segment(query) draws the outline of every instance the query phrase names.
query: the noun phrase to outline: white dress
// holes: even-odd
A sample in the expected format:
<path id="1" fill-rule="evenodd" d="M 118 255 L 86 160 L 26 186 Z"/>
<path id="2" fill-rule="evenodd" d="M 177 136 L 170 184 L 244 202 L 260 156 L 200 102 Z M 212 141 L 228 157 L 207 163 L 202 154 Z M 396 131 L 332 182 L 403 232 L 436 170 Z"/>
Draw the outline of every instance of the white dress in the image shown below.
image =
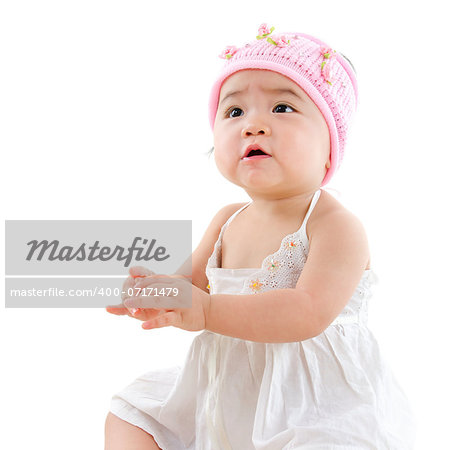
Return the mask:
<path id="1" fill-rule="evenodd" d="M 415 421 L 408 400 L 380 355 L 378 345 L 367 325 L 367 302 L 372 295 L 371 287 L 378 279 L 371 268 L 365 271 L 352 297 L 335 321 L 318 336 L 303 341 L 286 343 L 262 343 L 243 340 L 205 331 L 195 337 L 183 365 L 146 373 L 112 398 L 111 413 L 149 432 L 163 450 L 230 450 L 351 449 L 391 450 L 412 449 L 415 436 Z M 249 294 L 274 289 L 295 287 L 308 254 L 309 244 L 306 233 L 306 223 L 321 193 L 320 189 L 315 193 L 300 229 L 282 240 L 279 250 L 265 259 L 261 268 L 227 269 L 220 268 L 222 235 L 226 227 L 249 203 L 234 213 L 223 226 L 206 269 L 211 294 Z"/>

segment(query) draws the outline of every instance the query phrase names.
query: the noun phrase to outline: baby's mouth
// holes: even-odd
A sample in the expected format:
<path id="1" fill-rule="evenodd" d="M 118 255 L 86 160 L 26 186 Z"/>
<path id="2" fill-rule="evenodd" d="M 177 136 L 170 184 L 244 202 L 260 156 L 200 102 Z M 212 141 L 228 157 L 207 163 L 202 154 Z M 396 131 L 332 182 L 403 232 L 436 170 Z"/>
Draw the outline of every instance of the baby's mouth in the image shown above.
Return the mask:
<path id="1" fill-rule="evenodd" d="M 266 153 L 260 148 L 257 148 L 256 145 L 254 149 L 250 147 L 246 153 L 246 155 L 242 158 L 243 162 L 245 160 L 254 160 L 268 158 L 272 157 Z"/>

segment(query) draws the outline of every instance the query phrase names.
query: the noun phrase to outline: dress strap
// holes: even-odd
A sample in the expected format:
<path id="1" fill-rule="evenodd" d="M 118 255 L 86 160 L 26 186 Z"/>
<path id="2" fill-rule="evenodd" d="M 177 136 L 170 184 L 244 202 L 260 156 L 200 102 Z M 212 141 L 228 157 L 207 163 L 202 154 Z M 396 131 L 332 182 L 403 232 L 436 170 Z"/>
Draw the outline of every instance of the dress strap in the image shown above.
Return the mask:
<path id="1" fill-rule="evenodd" d="M 310 215 L 314 209 L 315 205 L 316 205 L 321 193 L 321 189 L 318 189 L 314 194 L 309 207 L 306 214 L 302 224 L 298 231 L 296 232 L 300 232 L 303 228 L 305 228 Z"/>
<path id="2" fill-rule="evenodd" d="M 207 272 L 211 268 L 220 268 L 221 254 L 221 250 L 222 244 L 223 234 L 225 230 L 233 219 L 238 214 L 244 209 L 251 204 L 251 201 L 246 204 L 233 213 L 222 226 L 220 230 L 218 238 L 215 243 L 213 252 L 209 258 L 207 264 Z"/>
<path id="3" fill-rule="evenodd" d="M 225 230 L 225 229 L 234 218 L 236 216 L 243 210 L 247 207 L 253 202 L 251 201 L 244 205 L 232 214 L 225 223 L 223 227 L 223 230 Z"/>

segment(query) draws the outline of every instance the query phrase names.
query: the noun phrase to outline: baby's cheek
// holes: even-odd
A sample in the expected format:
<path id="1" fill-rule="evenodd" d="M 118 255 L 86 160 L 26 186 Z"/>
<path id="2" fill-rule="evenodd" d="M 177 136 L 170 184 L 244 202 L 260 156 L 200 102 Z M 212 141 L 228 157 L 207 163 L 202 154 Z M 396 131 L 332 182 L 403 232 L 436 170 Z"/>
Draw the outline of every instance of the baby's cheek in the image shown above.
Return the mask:
<path id="1" fill-rule="evenodd" d="M 239 169 L 239 161 L 232 158 L 230 154 L 226 152 L 217 153 L 215 158 L 216 166 L 221 175 L 225 178 L 234 183 L 237 174 Z"/>
<path id="2" fill-rule="evenodd" d="M 215 154 L 215 162 L 217 167 L 220 171 L 227 170 L 230 168 L 231 163 L 231 159 L 230 155 L 225 152 L 220 151 L 216 151 Z"/>

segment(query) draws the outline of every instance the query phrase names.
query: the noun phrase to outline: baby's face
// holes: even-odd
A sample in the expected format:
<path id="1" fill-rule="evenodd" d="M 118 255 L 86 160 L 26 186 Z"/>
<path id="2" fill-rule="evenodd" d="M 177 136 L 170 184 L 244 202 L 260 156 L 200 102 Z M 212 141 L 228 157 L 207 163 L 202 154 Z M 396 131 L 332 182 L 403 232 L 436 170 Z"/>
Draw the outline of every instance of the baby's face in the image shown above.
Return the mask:
<path id="1" fill-rule="evenodd" d="M 226 178 L 245 189 L 249 194 L 274 196 L 307 192 L 319 187 L 329 166 L 330 139 L 326 122 L 316 105 L 298 85 L 288 78 L 278 73 L 266 70 L 243 70 L 232 75 L 222 84 L 214 128 L 214 150 L 217 167 Z M 268 156 L 246 157 L 248 145 L 257 144 Z"/>

